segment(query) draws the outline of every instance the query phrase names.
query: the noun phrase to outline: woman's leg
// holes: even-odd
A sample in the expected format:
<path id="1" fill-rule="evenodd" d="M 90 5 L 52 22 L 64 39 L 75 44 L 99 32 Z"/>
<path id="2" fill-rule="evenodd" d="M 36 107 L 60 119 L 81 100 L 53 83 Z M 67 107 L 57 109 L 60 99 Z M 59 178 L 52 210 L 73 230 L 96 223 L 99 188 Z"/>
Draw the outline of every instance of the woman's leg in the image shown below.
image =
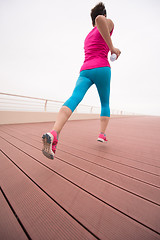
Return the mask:
<path id="1" fill-rule="evenodd" d="M 101 116 L 100 119 L 100 132 L 104 134 L 105 134 L 107 126 L 108 126 L 108 124 L 110 117 Z"/>
<path id="2" fill-rule="evenodd" d="M 97 68 L 95 76 L 97 76 L 96 77 L 94 81 L 96 85 L 99 95 L 101 103 L 101 108 L 100 125 L 100 132 L 105 134 L 108 124 L 110 117 L 109 96 L 110 98 L 110 87 L 111 69 L 108 67 L 105 67 L 101 68 Z"/>
<path id="3" fill-rule="evenodd" d="M 76 85 L 71 97 L 66 101 L 62 107 L 59 112 L 55 123 L 53 127 L 53 130 L 48 133 L 47 133 L 42 136 L 43 146 L 42 151 L 45 156 L 50 159 L 54 159 L 54 154 L 55 154 L 58 141 L 58 136 L 63 127 L 79 103 L 80 103 L 84 96 L 86 92 L 93 83 L 89 78 L 85 77 L 85 75 L 84 73 L 80 73 L 80 75 L 76 83 Z"/>

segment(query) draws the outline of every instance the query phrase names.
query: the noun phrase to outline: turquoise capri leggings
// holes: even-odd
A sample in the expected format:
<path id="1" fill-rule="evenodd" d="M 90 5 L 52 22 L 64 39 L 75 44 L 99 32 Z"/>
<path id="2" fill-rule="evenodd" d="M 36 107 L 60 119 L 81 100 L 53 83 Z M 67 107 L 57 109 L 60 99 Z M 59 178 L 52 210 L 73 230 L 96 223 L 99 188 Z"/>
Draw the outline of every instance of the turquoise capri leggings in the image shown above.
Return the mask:
<path id="1" fill-rule="evenodd" d="M 77 81 L 71 97 L 65 102 L 63 106 L 66 106 L 71 109 L 72 113 L 78 105 L 82 100 L 88 89 L 94 84 L 96 85 L 100 99 L 101 103 L 101 116 L 111 117 L 110 116 L 109 98 L 110 96 L 110 87 L 111 71 L 110 67 L 102 67 L 98 68 L 95 68 L 81 71 L 79 77 Z"/>

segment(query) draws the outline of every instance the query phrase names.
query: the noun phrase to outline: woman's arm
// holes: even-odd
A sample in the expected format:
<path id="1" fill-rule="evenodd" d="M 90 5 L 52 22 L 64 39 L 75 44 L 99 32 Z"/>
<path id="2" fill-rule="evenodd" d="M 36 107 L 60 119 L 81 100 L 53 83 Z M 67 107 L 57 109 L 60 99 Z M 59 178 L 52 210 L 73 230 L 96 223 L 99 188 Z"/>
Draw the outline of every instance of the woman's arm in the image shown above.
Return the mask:
<path id="1" fill-rule="evenodd" d="M 111 54 L 115 53 L 117 56 L 118 58 L 120 54 L 121 53 L 119 49 L 115 48 L 114 47 L 110 36 L 110 32 L 111 32 L 114 26 L 113 22 L 109 19 L 106 19 L 106 17 L 102 15 L 98 15 L 95 20 L 96 25 L 101 35 L 107 44 L 111 52 Z"/>

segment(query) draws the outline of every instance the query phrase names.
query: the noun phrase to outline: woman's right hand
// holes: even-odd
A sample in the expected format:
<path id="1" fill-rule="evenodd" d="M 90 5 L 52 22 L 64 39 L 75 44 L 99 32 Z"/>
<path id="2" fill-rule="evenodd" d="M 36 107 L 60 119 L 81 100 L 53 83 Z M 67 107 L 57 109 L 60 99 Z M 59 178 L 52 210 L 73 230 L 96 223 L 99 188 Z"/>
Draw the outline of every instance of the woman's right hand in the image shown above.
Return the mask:
<path id="1" fill-rule="evenodd" d="M 114 52 L 117 56 L 117 60 L 119 56 L 120 56 L 121 52 L 118 48 L 114 48 L 114 46 L 112 50 L 111 48 L 111 56 Z"/>

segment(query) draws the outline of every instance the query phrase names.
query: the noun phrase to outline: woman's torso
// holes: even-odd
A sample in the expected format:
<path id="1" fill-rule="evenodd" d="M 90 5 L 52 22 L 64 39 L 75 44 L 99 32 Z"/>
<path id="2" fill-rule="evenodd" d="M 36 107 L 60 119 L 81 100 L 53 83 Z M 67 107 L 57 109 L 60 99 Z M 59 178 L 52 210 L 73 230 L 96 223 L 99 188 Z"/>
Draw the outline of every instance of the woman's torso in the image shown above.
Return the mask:
<path id="1" fill-rule="evenodd" d="M 98 27 L 94 27 L 91 31 L 87 36 L 85 40 L 84 45 L 85 59 L 80 71 L 94 68 L 103 67 L 110 67 L 109 61 L 108 60 L 108 56 L 109 48 L 97 28 Z M 111 36 L 113 31 L 113 29 L 110 34 Z"/>

